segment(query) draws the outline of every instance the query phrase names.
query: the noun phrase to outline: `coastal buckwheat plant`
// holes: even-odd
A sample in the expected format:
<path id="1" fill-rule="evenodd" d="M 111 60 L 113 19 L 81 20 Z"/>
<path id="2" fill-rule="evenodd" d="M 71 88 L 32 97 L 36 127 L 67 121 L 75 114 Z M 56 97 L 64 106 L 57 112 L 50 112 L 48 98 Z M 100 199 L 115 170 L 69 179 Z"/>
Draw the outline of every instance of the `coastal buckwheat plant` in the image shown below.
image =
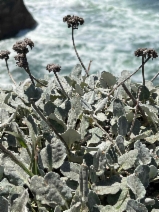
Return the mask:
<path id="1" fill-rule="evenodd" d="M 152 49 L 142 48 L 135 50 L 135 56 L 142 57 L 142 64 L 132 73 L 123 70 L 119 78 L 104 70 L 100 73 L 87 75 L 90 67 L 86 70 L 81 60 L 72 70 L 68 76 L 59 75 L 62 71 L 61 66 L 53 63 L 47 64 L 46 69 L 49 73 L 43 80 L 38 80 L 32 75 L 27 58 L 28 46 L 32 49 L 35 45 L 29 38 L 15 43 L 13 49 L 18 53 L 15 57 L 17 66 L 24 69 L 28 73 L 29 78 L 17 84 L 9 72 L 8 63 L 10 52 L 6 50 L 0 51 L 0 59 L 5 59 L 8 72 L 15 86 L 8 89 L 0 89 L 0 211 L 9 212 L 131 212 L 159 212 L 159 86 L 152 84 L 159 74 L 158 72 L 151 80 L 145 80 L 144 71 L 144 65 L 151 58 L 158 58 L 158 53 Z M 79 57 L 74 42 L 73 31 L 84 23 L 84 19 L 77 16 L 66 15 L 63 19 L 72 30 L 72 40 L 78 59 Z M 133 82 L 130 77 L 137 73 L 142 68 L 142 83 Z M 82 68 L 86 71 L 86 75 L 82 77 Z"/>

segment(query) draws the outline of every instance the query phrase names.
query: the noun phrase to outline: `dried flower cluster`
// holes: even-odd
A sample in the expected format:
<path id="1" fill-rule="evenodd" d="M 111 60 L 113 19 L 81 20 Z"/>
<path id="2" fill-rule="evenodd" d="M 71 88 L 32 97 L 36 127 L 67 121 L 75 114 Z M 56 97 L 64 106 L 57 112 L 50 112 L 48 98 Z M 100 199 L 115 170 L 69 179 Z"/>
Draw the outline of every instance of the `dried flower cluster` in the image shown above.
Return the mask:
<path id="1" fill-rule="evenodd" d="M 154 58 L 158 57 L 158 54 L 157 53 L 154 49 L 140 48 L 138 49 L 134 52 L 135 56 L 140 57 L 140 56 L 144 56 L 146 59 L 146 55 L 148 57 Z"/>
<path id="2" fill-rule="evenodd" d="M 14 57 L 16 61 L 19 61 L 15 63 L 20 67 L 26 68 L 28 65 L 28 64 L 27 60 L 26 55 L 29 51 L 27 47 L 27 45 L 30 46 L 31 50 L 33 46 L 34 48 L 34 44 L 30 39 L 26 38 L 25 37 L 24 41 L 15 42 L 17 43 L 13 45 L 13 50 L 14 50 L 19 54 Z"/>
<path id="3" fill-rule="evenodd" d="M 71 15 L 66 15 L 68 16 L 63 17 L 63 22 L 67 22 L 68 26 L 68 28 L 72 27 L 74 29 L 78 29 L 79 23 L 81 26 L 84 22 L 84 19 L 80 17 L 76 16 L 73 15 L 71 18 Z"/>
<path id="4" fill-rule="evenodd" d="M 50 71 L 49 72 L 53 71 L 54 72 L 59 72 L 61 70 L 61 66 L 54 64 L 49 64 L 46 66 L 46 70 Z"/>
<path id="5" fill-rule="evenodd" d="M 5 51 L 1 51 L 0 54 L 0 59 L 3 59 L 8 60 L 9 58 L 9 54 L 11 53 L 7 50 L 3 50 Z"/>

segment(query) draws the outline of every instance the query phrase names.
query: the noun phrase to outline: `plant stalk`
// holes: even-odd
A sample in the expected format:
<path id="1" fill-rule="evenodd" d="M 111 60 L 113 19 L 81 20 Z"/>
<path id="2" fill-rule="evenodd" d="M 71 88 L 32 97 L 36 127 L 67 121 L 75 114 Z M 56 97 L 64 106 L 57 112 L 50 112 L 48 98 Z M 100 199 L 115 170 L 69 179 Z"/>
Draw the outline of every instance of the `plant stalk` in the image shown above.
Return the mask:
<path id="1" fill-rule="evenodd" d="M 9 70 L 9 65 L 8 67 L 7 59 L 5 59 L 6 65 L 8 72 L 9 75 L 12 81 L 15 85 L 16 87 L 17 85 L 12 76 Z"/>
<path id="2" fill-rule="evenodd" d="M 85 67 L 76 49 L 76 46 L 75 45 L 73 33 L 74 31 L 73 26 L 72 29 L 72 38 L 73 44 L 75 51 L 76 54 L 78 59 L 80 62 L 86 73 L 87 77 L 89 76 L 88 73 L 88 72 Z"/>

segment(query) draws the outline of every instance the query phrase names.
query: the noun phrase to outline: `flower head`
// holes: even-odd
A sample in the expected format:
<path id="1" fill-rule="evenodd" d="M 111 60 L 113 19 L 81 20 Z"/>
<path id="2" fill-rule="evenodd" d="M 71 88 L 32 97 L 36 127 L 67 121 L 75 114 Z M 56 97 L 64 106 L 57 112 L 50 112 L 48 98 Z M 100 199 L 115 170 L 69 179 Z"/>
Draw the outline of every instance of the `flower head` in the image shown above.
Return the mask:
<path id="1" fill-rule="evenodd" d="M 84 22 L 84 19 L 80 17 L 76 16 L 73 15 L 71 18 L 71 15 L 66 15 L 68 16 L 63 17 L 63 22 L 67 22 L 68 26 L 68 28 L 72 27 L 74 29 L 78 29 L 79 23 L 81 26 Z"/>
<path id="2" fill-rule="evenodd" d="M 24 40 L 27 45 L 30 46 L 31 50 L 33 46 L 34 48 L 34 44 L 31 39 L 25 38 Z"/>
<path id="3" fill-rule="evenodd" d="M 61 66 L 54 64 L 49 64 L 46 66 L 46 70 L 50 71 L 49 72 L 53 71 L 54 72 L 59 72 L 61 70 Z"/>
<path id="4" fill-rule="evenodd" d="M 28 64 L 26 56 L 23 52 L 22 54 L 19 54 L 14 57 L 15 59 L 16 60 L 17 60 L 16 64 L 20 67 L 23 68 L 21 67 L 25 68 L 29 65 Z"/>
<path id="5" fill-rule="evenodd" d="M 158 54 L 157 53 L 154 49 L 140 48 L 138 49 L 134 52 L 135 56 L 140 57 L 140 56 L 144 56 L 146 59 L 146 55 L 148 57 L 152 57 L 152 59 L 158 57 Z"/>
<path id="6" fill-rule="evenodd" d="M 9 58 L 9 54 L 11 53 L 7 50 L 3 50 L 5 51 L 1 51 L 0 54 L 0 59 L 4 59 L 8 60 Z"/>
<path id="7" fill-rule="evenodd" d="M 23 41 L 17 41 L 19 42 L 15 42 L 17 43 L 13 45 L 13 50 L 17 51 L 16 52 L 21 54 L 22 53 L 28 54 L 27 53 L 29 52 L 27 47 L 27 43 Z"/>

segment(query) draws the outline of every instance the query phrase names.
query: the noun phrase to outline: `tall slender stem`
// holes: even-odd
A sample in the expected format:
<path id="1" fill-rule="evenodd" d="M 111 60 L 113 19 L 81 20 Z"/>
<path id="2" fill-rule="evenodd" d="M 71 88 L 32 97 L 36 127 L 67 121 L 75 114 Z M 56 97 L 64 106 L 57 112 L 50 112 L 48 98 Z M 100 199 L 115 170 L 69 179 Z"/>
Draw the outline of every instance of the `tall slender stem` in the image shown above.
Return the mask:
<path id="1" fill-rule="evenodd" d="M 64 89 L 58 77 L 56 72 L 54 71 L 55 76 L 61 87 L 61 88 L 63 91 L 66 97 L 69 98 Z"/>
<path id="2" fill-rule="evenodd" d="M 88 72 L 85 67 L 76 49 L 75 43 L 74 40 L 73 31 L 74 33 L 73 25 L 72 28 L 72 39 L 74 48 L 77 56 L 81 64 L 85 71 L 87 76 L 89 76 L 88 73 Z"/>
<path id="3" fill-rule="evenodd" d="M 141 64 L 140 66 L 136 71 L 131 74 L 125 79 L 121 82 L 109 93 L 108 98 L 109 98 L 112 93 L 121 85 L 132 76 L 136 73 L 137 73 L 137 72 L 142 66 Z M 149 56 L 144 62 L 144 65 L 150 58 Z"/>
<path id="4" fill-rule="evenodd" d="M 35 86 L 35 84 L 32 76 L 30 71 L 29 66 L 28 66 L 24 68 L 27 73 L 28 73 L 33 85 Z"/>
<path id="5" fill-rule="evenodd" d="M 142 55 L 142 72 L 143 82 L 143 86 L 145 86 L 145 82 L 144 71 L 144 55 Z"/>
<path id="6" fill-rule="evenodd" d="M 155 79 L 155 77 L 156 79 L 159 74 L 159 71 L 151 80 L 152 83 Z"/>
<path id="7" fill-rule="evenodd" d="M 8 63 L 7 64 L 7 59 L 5 59 L 6 65 L 8 72 L 9 75 L 11 79 L 15 85 L 16 87 L 17 85 L 12 76 L 9 70 Z"/>

